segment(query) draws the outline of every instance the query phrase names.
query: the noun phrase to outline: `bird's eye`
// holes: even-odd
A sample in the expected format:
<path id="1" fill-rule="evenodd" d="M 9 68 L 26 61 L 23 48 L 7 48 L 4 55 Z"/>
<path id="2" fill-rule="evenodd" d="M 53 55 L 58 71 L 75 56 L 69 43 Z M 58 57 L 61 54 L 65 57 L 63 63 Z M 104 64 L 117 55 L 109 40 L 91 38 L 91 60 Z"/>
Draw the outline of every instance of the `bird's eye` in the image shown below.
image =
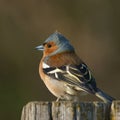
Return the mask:
<path id="1" fill-rule="evenodd" d="M 53 46 L 50 44 L 48 44 L 47 47 L 50 48 Z"/>

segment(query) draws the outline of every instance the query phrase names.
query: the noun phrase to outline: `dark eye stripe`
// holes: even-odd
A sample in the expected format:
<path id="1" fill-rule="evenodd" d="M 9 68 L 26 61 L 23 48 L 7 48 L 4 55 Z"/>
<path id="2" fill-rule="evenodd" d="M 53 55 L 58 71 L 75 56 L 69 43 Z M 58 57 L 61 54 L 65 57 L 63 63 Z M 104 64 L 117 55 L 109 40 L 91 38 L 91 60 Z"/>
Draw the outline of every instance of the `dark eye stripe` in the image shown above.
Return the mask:
<path id="1" fill-rule="evenodd" d="M 43 47 L 44 46 L 48 43 L 43 43 Z"/>

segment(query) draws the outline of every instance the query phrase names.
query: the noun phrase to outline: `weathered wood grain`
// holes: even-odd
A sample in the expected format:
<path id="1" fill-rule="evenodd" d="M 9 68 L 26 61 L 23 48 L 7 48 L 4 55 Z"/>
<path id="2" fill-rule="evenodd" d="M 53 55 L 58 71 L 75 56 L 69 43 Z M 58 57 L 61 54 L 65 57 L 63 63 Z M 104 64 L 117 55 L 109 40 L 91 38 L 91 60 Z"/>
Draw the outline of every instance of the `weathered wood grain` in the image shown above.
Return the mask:
<path id="1" fill-rule="evenodd" d="M 76 102 L 68 101 L 50 102 L 39 102 L 35 101 L 37 102 L 31 102 L 27 104 L 27 105 L 23 107 L 22 113 L 21 120 L 120 120 L 120 101 L 114 101 L 112 104 L 112 108 L 110 104 L 108 104 L 101 102 Z"/>
<path id="2" fill-rule="evenodd" d="M 112 103 L 111 110 L 111 120 L 120 120 L 120 101 L 115 101 Z"/>

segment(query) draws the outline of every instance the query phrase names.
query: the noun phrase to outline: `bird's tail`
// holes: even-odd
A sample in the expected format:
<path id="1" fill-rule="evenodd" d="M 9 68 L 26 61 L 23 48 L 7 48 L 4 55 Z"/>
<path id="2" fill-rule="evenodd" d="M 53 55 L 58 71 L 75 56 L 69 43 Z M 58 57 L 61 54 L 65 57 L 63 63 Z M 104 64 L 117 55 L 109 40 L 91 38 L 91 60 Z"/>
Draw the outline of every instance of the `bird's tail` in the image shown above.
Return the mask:
<path id="1" fill-rule="evenodd" d="M 113 99 L 114 100 L 116 99 L 112 97 L 102 91 L 103 90 L 98 89 L 97 93 L 96 91 L 96 96 L 103 100 L 104 102 L 108 103 L 112 103 Z"/>

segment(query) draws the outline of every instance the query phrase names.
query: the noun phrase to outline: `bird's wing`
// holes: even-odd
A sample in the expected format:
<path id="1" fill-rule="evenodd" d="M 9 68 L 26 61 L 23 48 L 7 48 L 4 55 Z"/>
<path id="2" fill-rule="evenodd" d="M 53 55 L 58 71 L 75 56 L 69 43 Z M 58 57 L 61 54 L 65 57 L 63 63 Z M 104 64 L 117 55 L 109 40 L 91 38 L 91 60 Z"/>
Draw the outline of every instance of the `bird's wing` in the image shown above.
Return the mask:
<path id="1" fill-rule="evenodd" d="M 43 69 L 43 72 L 47 75 L 54 79 L 66 82 L 71 85 L 76 86 L 83 90 L 84 91 L 85 91 L 89 93 L 93 93 L 93 95 L 96 91 L 97 90 L 95 80 L 92 75 L 90 71 L 87 66 L 83 63 L 82 63 L 78 65 L 67 65 L 59 67 L 48 67 Z"/>

